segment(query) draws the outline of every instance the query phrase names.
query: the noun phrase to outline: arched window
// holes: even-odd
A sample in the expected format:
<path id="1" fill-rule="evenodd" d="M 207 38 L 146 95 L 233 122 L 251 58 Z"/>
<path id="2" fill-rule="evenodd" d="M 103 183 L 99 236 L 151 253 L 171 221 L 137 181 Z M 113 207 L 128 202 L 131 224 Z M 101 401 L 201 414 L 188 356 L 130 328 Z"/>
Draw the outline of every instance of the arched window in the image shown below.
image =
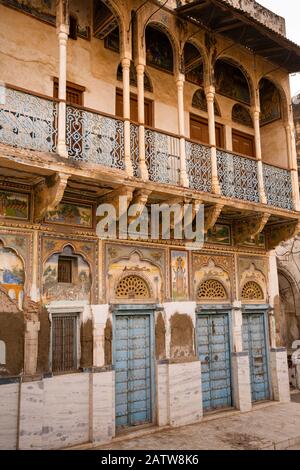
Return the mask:
<path id="1" fill-rule="evenodd" d="M 172 46 L 169 39 L 166 34 L 161 31 L 155 27 L 147 26 L 145 35 L 146 39 L 146 60 L 147 64 L 168 72 L 173 72 L 173 51 Z"/>
<path id="2" fill-rule="evenodd" d="M 209 279 L 199 284 L 196 294 L 197 300 L 222 300 L 227 299 L 227 294 L 225 289 L 222 283 L 214 279 Z"/>
<path id="3" fill-rule="evenodd" d="M 250 91 L 248 82 L 245 76 L 241 70 L 237 67 L 226 61 L 221 59 L 217 61 L 215 67 L 215 84 L 216 92 L 220 94 L 228 97 L 237 101 L 240 101 L 246 104 L 250 105 Z"/>
<path id="4" fill-rule="evenodd" d="M 233 121 L 248 127 L 253 127 L 253 124 L 251 115 L 247 108 L 241 105 L 237 104 L 236 103 L 233 107 L 232 112 L 232 121 Z"/>
<path id="5" fill-rule="evenodd" d="M 262 300 L 264 299 L 264 295 L 262 290 L 258 283 L 254 281 L 249 281 L 244 284 L 244 285 L 242 289 L 242 293 L 241 296 L 243 300 Z"/>
<path id="6" fill-rule="evenodd" d="M 196 90 L 193 96 L 192 101 L 192 105 L 195 109 L 196 108 L 205 112 L 207 112 L 207 102 L 205 94 L 203 89 L 201 88 L 197 90 Z M 217 103 L 215 99 L 214 103 L 214 107 L 215 115 L 220 116 L 221 116 L 218 104 Z"/>
<path id="7" fill-rule="evenodd" d="M 142 277 L 135 275 L 127 275 L 129 276 L 122 277 L 118 283 L 115 292 L 116 298 L 131 299 L 146 299 L 150 298 L 150 290 L 148 285 L 146 281 Z"/>
<path id="8" fill-rule="evenodd" d="M 137 79 L 136 70 L 133 63 L 131 63 L 130 66 L 130 85 L 134 87 L 137 87 Z M 144 88 L 146 91 L 153 92 L 153 90 L 150 79 L 146 72 L 144 74 Z M 122 66 L 120 63 L 117 70 L 117 80 L 122 81 L 123 79 L 123 73 Z"/>
<path id="9" fill-rule="evenodd" d="M 184 63 L 185 75 L 186 81 L 193 83 L 200 86 L 203 86 L 203 61 L 201 55 L 198 50 L 194 45 L 190 43 L 186 43 L 184 47 L 184 53 L 183 51 L 184 59 Z"/>
<path id="10" fill-rule="evenodd" d="M 274 121 L 281 119 L 281 99 L 279 90 L 276 87 L 270 80 L 263 78 L 260 82 L 259 86 L 260 104 L 261 113 L 260 114 L 260 124 L 263 125 L 268 124 Z"/>

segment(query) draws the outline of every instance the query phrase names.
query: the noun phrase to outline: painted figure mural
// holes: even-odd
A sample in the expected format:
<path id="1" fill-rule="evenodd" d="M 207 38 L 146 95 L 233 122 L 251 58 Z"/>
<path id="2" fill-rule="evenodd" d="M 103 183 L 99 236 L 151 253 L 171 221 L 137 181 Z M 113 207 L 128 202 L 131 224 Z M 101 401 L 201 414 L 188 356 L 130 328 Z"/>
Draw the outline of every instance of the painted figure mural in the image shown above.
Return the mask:
<path id="1" fill-rule="evenodd" d="M 172 283 L 172 296 L 174 300 L 184 300 L 188 298 L 188 282 L 187 259 L 187 253 L 183 251 L 172 251 L 171 254 Z"/>
<path id="2" fill-rule="evenodd" d="M 18 219 L 27 220 L 29 216 L 29 195 L 27 194 L 18 193 L 7 191 L 0 191 L 0 217 L 6 217 Z"/>
<path id="3" fill-rule="evenodd" d="M 230 98 L 250 105 L 250 93 L 248 83 L 243 73 L 238 68 L 234 66 L 229 63 L 222 60 L 217 60 L 215 67 L 215 85 L 217 93 L 226 96 Z"/>
<path id="4" fill-rule="evenodd" d="M 168 71 L 173 73 L 173 52 L 172 47 L 168 38 L 165 34 L 154 28 L 147 27 L 146 32 L 146 60 L 147 64 L 151 65 L 160 69 Z"/>
<path id="5" fill-rule="evenodd" d="M 19 300 L 18 299 L 22 300 L 23 288 L 25 280 L 25 275 L 23 263 L 21 259 L 12 249 L 5 247 L 0 240 L 0 283 L 7 291 L 10 298 Z"/>

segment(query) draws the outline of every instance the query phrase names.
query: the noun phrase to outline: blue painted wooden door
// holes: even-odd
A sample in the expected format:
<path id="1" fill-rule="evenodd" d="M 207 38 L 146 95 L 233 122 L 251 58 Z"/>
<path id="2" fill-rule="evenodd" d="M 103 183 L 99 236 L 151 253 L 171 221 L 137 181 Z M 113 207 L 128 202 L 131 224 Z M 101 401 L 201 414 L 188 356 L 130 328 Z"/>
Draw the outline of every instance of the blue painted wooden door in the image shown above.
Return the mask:
<path id="1" fill-rule="evenodd" d="M 254 313 L 243 314 L 243 347 L 244 351 L 248 352 L 249 358 L 252 401 L 266 400 L 270 398 L 268 374 L 267 356 L 266 349 L 266 342 L 264 318 L 264 313 Z"/>
<path id="2" fill-rule="evenodd" d="M 150 331 L 150 315 L 117 315 L 115 318 L 115 334 L 114 357 L 116 388 L 116 425 L 117 429 L 149 423 L 152 419 L 151 406 L 151 356 Z"/>
<path id="3" fill-rule="evenodd" d="M 231 369 L 230 352 L 229 329 L 229 321 L 228 314 L 215 314 L 209 315 L 199 314 L 197 320 L 197 342 L 198 356 L 201 362 L 202 393 L 203 409 L 205 411 L 228 407 L 232 406 L 231 387 Z"/>

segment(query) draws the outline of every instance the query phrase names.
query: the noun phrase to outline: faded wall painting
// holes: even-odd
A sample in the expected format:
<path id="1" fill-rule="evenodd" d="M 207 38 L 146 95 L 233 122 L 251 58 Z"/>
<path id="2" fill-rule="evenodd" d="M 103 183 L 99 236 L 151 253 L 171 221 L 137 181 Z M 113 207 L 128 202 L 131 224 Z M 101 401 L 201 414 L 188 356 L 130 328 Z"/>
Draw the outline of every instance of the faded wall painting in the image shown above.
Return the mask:
<path id="1" fill-rule="evenodd" d="M 166 71 L 173 72 L 173 51 L 172 46 L 167 36 L 156 28 L 148 27 L 146 29 L 146 60 L 147 64 L 158 68 Z"/>
<path id="2" fill-rule="evenodd" d="M 208 230 L 207 234 L 205 236 L 205 241 L 209 243 L 216 243 L 220 244 L 231 245 L 231 229 L 230 225 L 224 224 L 216 223 L 213 228 Z"/>
<path id="3" fill-rule="evenodd" d="M 215 82 L 216 92 L 223 95 L 233 99 L 250 105 L 250 93 L 248 84 L 247 80 L 244 75 L 239 68 L 234 66 L 229 63 L 222 60 L 217 60 L 215 67 Z"/>
<path id="4" fill-rule="evenodd" d="M 6 290 L 10 298 L 18 300 L 22 303 L 23 297 L 23 288 L 25 281 L 25 275 L 23 262 L 21 258 L 12 249 L 5 247 L 0 240 L 0 283 Z"/>
<path id="5" fill-rule="evenodd" d="M 243 246 L 250 246 L 265 249 L 266 242 L 264 233 L 260 233 L 253 239 L 249 238 L 248 240 L 243 243 Z"/>
<path id="6" fill-rule="evenodd" d="M 130 85 L 134 87 L 137 87 L 137 78 L 136 69 L 133 63 L 131 61 L 130 68 Z M 144 90 L 147 91 L 152 92 L 152 86 L 149 78 L 146 72 L 144 74 Z M 122 64 L 120 63 L 117 70 L 117 80 L 122 81 L 123 79 L 123 75 Z"/>
<path id="7" fill-rule="evenodd" d="M 259 86 L 260 102 L 261 113 L 260 114 L 260 124 L 263 125 L 270 123 L 276 120 L 281 119 L 281 101 L 280 94 L 278 90 L 273 83 L 266 79 L 262 79 Z"/>
<path id="8" fill-rule="evenodd" d="M 90 229 L 92 226 L 92 222 L 93 210 L 92 205 L 78 205 L 70 203 L 64 202 L 59 204 L 57 209 L 53 211 L 48 212 L 45 219 L 46 222 L 68 225 L 85 227 Z"/>
<path id="9" fill-rule="evenodd" d="M 207 102 L 204 90 L 202 88 L 197 90 L 196 91 L 193 96 L 192 101 L 192 106 L 205 112 L 207 112 Z M 214 104 L 214 109 L 215 115 L 220 116 L 220 112 L 219 107 L 215 99 Z"/>
<path id="10" fill-rule="evenodd" d="M 91 278 L 89 265 L 81 255 L 76 255 L 72 247 L 67 245 L 62 252 L 53 254 L 46 262 L 44 266 L 42 287 L 43 289 L 43 301 L 47 303 L 56 300 L 89 300 L 90 296 L 91 282 Z"/>
<path id="11" fill-rule="evenodd" d="M 188 253 L 184 251 L 179 251 L 171 250 L 171 280 L 172 298 L 174 301 L 183 300 L 187 300 L 189 297 L 188 274 Z"/>
<path id="12" fill-rule="evenodd" d="M 144 247 L 138 245 L 110 244 L 106 244 L 106 268 L 102 276 L 106 281 L 104 296 L 109 300 L 121 302 L 127 300 L 134 302 L 149 301 L 155 302 L 162 301 L 164 294 L 164 281 L 167 282 L 165 278 L 165 251 L 160 249 Z"/>
<path id="13" fill-rule="evenodd" d="M 243 125 L 249 127 L 253 128 L 253 124 L 251 115 L 248 109 L 245 107 L 238 104 L 233 105 L 232 114 L 232 119 L 233 121 Z"/>
<path id="14" fill-rule="evenodd" d="M 194 45 L 190 43 L 186 43 L 184 49 L 184 62 L 185 80 L 200 86 L 203 85 L 203 65 L 202 58 L 198 50 Z"/>
<path id="15" fill-rule="evenodd" d="M 0 217 L 4 217 L 17 219 L 24 220 L 28 220 L 29 216 L 29 194 L 16 193 L 16 192 L 0 190 Z"/>

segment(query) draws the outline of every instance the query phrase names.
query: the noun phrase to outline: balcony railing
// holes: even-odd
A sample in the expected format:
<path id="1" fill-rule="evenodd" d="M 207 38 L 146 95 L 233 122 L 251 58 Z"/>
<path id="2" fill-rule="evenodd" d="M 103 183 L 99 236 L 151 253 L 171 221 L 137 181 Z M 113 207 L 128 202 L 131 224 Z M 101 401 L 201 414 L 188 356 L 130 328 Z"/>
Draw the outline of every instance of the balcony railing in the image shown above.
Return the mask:
<path id="1" fill-rule="evenodd" d="M 0 102 L 0 141 L 7 144 L 17 147 L 47 152 L 55 152 L 57 141 L 57 131 L 58 105 L 57 101 L 50 98 L 32 94 L 19 89 L 13 89 L 7 86 L 2 88 L 3 98 Z"/>
<path id="2" fill-rule="evenodd" d="M 210 147 L 197 143 L 190 141 L 186 141 L 186 160 L 187 172 L 189 180 L 189 186 L 194 189 L 201 191 L 207 192 L 211 192 L 212 185 L 211 182 L 212 178 L 211 165 L 211 152 Z"/>
<path id="3" fill-rule="evenodd" d="M 72 106 L 68 105 L 66 117 L 66 143 L 68 150 L 69 157 L 74 160 L 104 165 L 110 167 L 125 170 L 124 159 L 124 124 L 122 120 L 107 116 L 85 108 Z"/>
<path id="4" fill-rule="evenodd" d="M 257 161 L 249 158 L 236 155 L 225 151 L 217 150 L 217 167 L 219 182 L 221 190 L 221 194 L 227 197 L 239 199 L 254 202 L 259 202 L 258 176 L 257 165 Z"/>
<path id="5" fill-rule="evenodd" d="M 139 128 L 138 125 L 131 123 L 130 126 L 130 148 L 132 165 L 133 171 L 133 175 L 136 177 L 140 177 L 139 158 L 139 143 L 138 132 Z"/>
<path id="6" fill-rule="evenodd" d="M 47 152 L 56 152 L 58 121 L 58 100 L 42 95 L 34 94 L 23 89 L 7 85 L 1 89 L 0 114 L 0 142 L 17 147 Z M 67 105 L 66 124 L 66 142 L 70 159 L 104 165 L 108 167 L 125 170 L 124 147 L 124 123 L 122 119 L 111 116 L 86 108 Z M 257 161 L 225 150 L 217 150 L 217 165 L 218 177 L 222 196 L 253 202 L 259 202 L 258 174 Z M 180 185 L 180 141 L 178 137 L 156 129 L 145 128 L 145 158 L 150 180 L 156 182 Z M 186 140 L 186 165 L 190 188 L 206 192 L 212 192 L 212 183 L 211 152 L 210 147 L 190 140 Z M 263 163 L 263 174 L 266 197 L 269 205 L 286 209 L 293 209 L 291 171 Z M 137 124 L 130 123 L 130 148 L 134 177 L 140 177 L 139 146 L 139 129 Z"/>
<path id="7" fill-rule="evenodd" d="M 179 138 L 147 128 L 145 131 L 145 158 L 150 180 L 162 183 L 166 183 L 175 185 L 179 185 L 180 181 L 180 160 L 179 147 L 180 143 Z"/>
<path id="8" fill-rule="evenodd" d="M 267 203 L 270 205 L 287 209 L 293 209 L 292 192 L 292 186 L 291 175 L 290 171 L 267 164 L 263 164 L 263 171 L 265 191 L 267 199 Z"/>

